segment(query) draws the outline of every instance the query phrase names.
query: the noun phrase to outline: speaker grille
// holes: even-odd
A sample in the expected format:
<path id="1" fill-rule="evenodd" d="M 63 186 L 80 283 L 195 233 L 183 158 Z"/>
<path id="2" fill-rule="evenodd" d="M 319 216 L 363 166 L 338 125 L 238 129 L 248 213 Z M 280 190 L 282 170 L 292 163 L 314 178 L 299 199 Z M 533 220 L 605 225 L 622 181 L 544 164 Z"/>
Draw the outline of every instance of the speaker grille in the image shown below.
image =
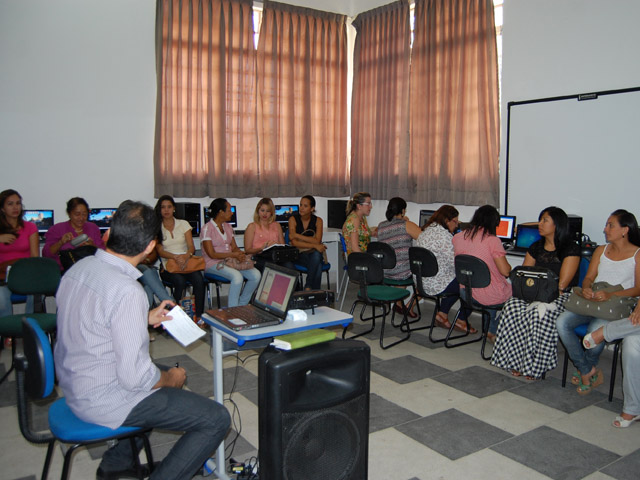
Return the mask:
<path id="1" fill-rule="evenodd" d="M 283 445 L 284 475 L 285 480 L 343 480 L 354 478 L 354 471 L 362 454 L 362 437 L 369 432 L 360 432 L 360 427 L 354 420 L 362 417 L 361 409 L 366 405 L 365 395 L 361 395 L 339 406 L 339 409 L 332 408 L 308 412 L 284 413 L 282 417 L 285 445 Z"/>

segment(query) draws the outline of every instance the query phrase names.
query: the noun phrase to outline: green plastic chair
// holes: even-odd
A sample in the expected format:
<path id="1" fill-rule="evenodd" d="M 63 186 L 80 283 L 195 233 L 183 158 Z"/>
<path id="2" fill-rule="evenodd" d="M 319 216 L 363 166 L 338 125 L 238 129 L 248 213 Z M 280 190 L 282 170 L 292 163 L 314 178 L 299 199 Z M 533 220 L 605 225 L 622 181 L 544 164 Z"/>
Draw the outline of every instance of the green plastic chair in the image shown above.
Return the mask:
<path id="1" fill-rule="evenodd" d="M 371 253 L 352 252 L 348 258 L 348 275 L 350 281 L 359 284 L 358 295 L 351 308 L 350 312 L 352 316 L 357 304 L 363 304 L 360 315 L 360 321 L 371 321 L 371 329 L 355 335 L 349 338 L 356 338 L 374 331 L 375 325 L 375 319 L 381 318 L 380 344 L 381 348 L 386 349 L 409 339 L 410 331 L 408 324 L 407 309 L 403 305 L 403 319 L 399 326 L 399 330 L 406 333 L 404 337 L 388 345 L 384 346 L 385 319 L 388 313 L 392 311 L 391 323 L 393 327 L 395 314 L 392 307 L 397 301 L 406 299 L 411 293 L 407 290 L 382 284 L 384 278 L 382 265 Z M 362 317 L 368 305 L 372 307 L 372 317 Z M 382 308 L 382 314 L 376 314 L 376 308 Z M 345 338 L 347 327 L 343 331 L 342 338 Z"/>
<path id="2" fill-rule="evenodd" d="M 11 268 L 7 281 L 8 288 L 14 293 L 21 295 L 33 295 L 54 296 L 59 285 L 61 276 L 58 264 L 50 258 L 32 257 L 18 260 Z M 16 343 L 15 338 L 22 338 L 22 319 L 27 314 L 14 314 L 0 317 L 0 337 L 12 339 L 12 364 L 0 381 L 1 384 L 15 368 Z M 56 330 L 56 313 L 46 313 L 46 306 L 42 308 L 45 312 L 28 314 L 29 317 L 35 319 L 43 330 L 49 334 Z"/>

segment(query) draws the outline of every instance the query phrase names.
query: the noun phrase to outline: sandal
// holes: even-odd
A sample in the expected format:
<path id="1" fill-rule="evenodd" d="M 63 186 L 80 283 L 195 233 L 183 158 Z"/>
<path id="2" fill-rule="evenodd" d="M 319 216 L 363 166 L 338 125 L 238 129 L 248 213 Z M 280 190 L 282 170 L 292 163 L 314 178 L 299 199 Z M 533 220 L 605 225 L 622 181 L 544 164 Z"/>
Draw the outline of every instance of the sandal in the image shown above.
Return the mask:
<path id="1" fill-rule="evenodd" d="M 467 332 L 467 327 L 468 329 L 470 334 L 474 334 L 478 331 L 470 325 L 468 326 L 467 322 L 460 319 L 456 321 L 454 328 L 455 330 L 463 332 Z"/>
<path id="2" fill-rule="evenodd" d="M 585 349 L 592 349 L 597 347 L 598 345 L 593 338 L 591 333 L 587 333 L 583 338 L 582 342 Z"/>
<path id="3" fill-rule="evenodd" d="M 578 394 L 583 395 L 589 394 L 593 389 L 600 385 L 604 382 L 604 376 L 601 369 L 597 369 L 595 374 L 590 377 L 590 383 L 587 385 L 581 382 L 577 389 Z"/>
<path id="4" fill-rule="evenodd" d="M 575 386 L 579 386 L 581 383 L 581 377 L 578 371 L 574 371 L 574 373 L 572 374 L 570 383 Z"/>
<path id="5" fill-rule="evenodd" d="M 451 328 L 451 324 L 448 319 L 448 316 L 442 312 L 436 312 L 435 322 L 438 327 L 443 328 L 448 330 Z"/>
<path id="6" fill-rule="evenodd" d="M 640 420 L 640 415 L 637 415 L 630 419 L 629 420 L 625 419 L 620 415 L 615 417 L 615 419 L 612 424 L 615 428 L 626 428 L 630 426 L 634 421 L 636 421 Z"/>

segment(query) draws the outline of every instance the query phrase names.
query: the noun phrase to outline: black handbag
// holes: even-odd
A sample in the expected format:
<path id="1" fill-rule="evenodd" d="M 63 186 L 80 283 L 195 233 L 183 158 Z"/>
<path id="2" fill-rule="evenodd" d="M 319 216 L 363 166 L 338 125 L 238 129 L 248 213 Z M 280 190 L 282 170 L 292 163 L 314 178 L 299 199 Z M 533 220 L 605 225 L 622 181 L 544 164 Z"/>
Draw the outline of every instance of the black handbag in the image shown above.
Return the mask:
<path id="1" fill-rule="evenodd" d="M 511 271 L 510 278 L 512 285 L 512 292 L 513 296 L 529 303 L 536 301 L 547 303 L 553 302 L 559 296 L 558 287 L 559 276 L 548 268 L 531 266 L 532 267 L 518 266 Z"/>
<path id="2" fill-rule="evenodd" d="M 90 245 L 84 245 L 86 246 L 81 246 L 74 249 L 60 250 L 58 254 L 63 268 L 63 272 L 65 272 L 81 259 L 95 254 L 97 247 Z"/>

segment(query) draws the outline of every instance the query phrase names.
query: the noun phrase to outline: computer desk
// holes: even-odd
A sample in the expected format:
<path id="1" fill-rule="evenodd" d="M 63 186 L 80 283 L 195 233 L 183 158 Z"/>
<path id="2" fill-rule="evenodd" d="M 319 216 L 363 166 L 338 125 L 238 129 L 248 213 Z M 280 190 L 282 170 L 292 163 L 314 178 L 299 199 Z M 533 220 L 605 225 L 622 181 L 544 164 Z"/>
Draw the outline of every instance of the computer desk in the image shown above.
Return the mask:
<path id="1" fill-rule="evenodd" d="M 327 307 L 316 307 L 314 315 L 310 310 L 306 310 L 308 319 L 296 321 L 288 320 L 279 325 L 238 331 L 232 330 L 218 322 L 207 313 L 203 314 L 202 319 L 211 327 L 212 341 L 213 371 L 213 388 L 215 401 L 222 404 L 224 400 L 223 393 L 223 355 L 236 354 L 237 350 L 224 351 L 222 339 L 226 338 L 241 347 L 247 342 L 260 340 L 305 330 L 338 326 L 346 327 L 353 321 L 353 316 L 341 311 Z M 220 480 L 230 480 L 225 471 L 225 449 L 223 440 L 216 451 L 216 474 Z"/>

